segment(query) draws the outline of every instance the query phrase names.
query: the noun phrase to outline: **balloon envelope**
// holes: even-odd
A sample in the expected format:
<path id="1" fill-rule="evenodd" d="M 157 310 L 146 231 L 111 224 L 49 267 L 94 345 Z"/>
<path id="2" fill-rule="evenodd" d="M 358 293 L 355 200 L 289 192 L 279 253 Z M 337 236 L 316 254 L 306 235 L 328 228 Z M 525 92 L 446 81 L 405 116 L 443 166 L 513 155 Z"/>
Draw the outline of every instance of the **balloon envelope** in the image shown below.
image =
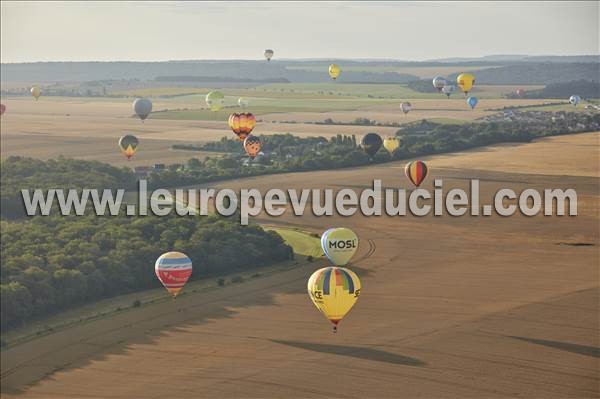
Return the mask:
<path id="1" fill-rule="evenodd" d="M 400 105 L 400 107 L 403 113 L 406 114 L 411 111 L 412 107 L 411 103 L 409 102 L 402 102 Z"/>
<path id="2" fill-rule="evenodd" d="M 417 187 L 424 181 L 428 173 L 427 165 L 422 161 L 418 160 L 414 161 L 408 163 L 405 167 L 405 174 L 410 181 Z"/>
<path id="3" fill-rule="evenodd" d="M 361 146 L 363 149 L 369 156 L 371 159 L 378 151 L 382 145 L 383 141 L 379 135 L 375 133 L 367 133 L 361 140 Z"/>
<path id="4" fill-rule="evenodd" d="M 388 151 L 391 156 L 393 156 L 394 152 L 399 148 L 401 144 L 401 140 L 396 137 L 386 137 L 383 142 L 383 147 Z"/>
<path id="5" fill-rule="evenodd" d="M 467 73 L 463 73 L 457 76 L 457 84 L 458 86 L 465 94 L 469 92 L 473 86 L 475 82 L 475 78 L 474 75 Z"/>
<path id="6" fill-rule="evenodd" d="M 152 110 L 152 103 L 149 99 L 143 98 L 139 98 L 133 101 L 133 109 L 135 113 L 142 121 L 146 119 L 151 112 Z"/>
<path id="7" fill-rule="evenodd" d="M 517 88 L 516 93 L 519 97 L 523 97 L 523 96 L 525 93 L 526 92 L 522 89 L 518 89 Z"/>
<path id="8" fill-rule="evenodd" d="M 361 286 L 360 280 L 356 274 L 347 268 L 335 267 L 327 267 L 318 270 L 312 274 L 307 283 L 307 289 L 310 297 L 315 306 L 334 324 L 334 333 L 337 329 L 337 325 L 349 312 L 356 302 L 360 294 Z"/>
<path id="9" fill-rule="evenodd" d="M 192 263 L 189 257 L 180 252 L 167 252 L 162 255 L 156 260 L 155 267 L 155 273 L 157 277 L 173 297 L 176 297 L 180 292 L 188 280 L 192 273 Z"/>
<path id="10" fill-rule="evenodd" d="M 456 86 L 452 85 L 445 85 L 442 89 L 442 93 L 447 95 L 448 99 L 454 91 L 456 91 Z"/>
<path id="11" fill-rule="evenodd" d="M 242 108 L 246 108 L 248 106 L 249 102 L 246 98 L 240 97 L 238 100 L 238 105 Z"/>
<path id="12" fill-rule="evenodd" d="M 266 61 L 270 61 L 274 54 L 274 51 L 271 49 L 266 49 L 264 52 L 264 57 L 268 60 Z"/>
<path id="13" fill-rule="evenodd" d="M 569 102 L 575 106 L 577 106 L 581 101 L 581 97 L 577 95 L 573 95 L 569 98 Z"/>
<path id="14" fill-rule="evenodd" d="M 261 143 L 259 137 L 252 135 L 248 135 L 244 140 L 244 148 L 246 152 L 250 157 L 250 158 L 254 159 L 261 149 Z"/>
<path id="15" fill-rule="evenodd" d="M 32 95 L 36 100 L 40 97 L 41 93 L 41 91 L 40 87 L 36 85 L 31 88 L 30 91 Z"/>
<path id="16" fill-rule="evenodd" d="M 119 146 L 124 155 L 129 159 L 131 159 L 135 153 L 137 149 L 139 142 L 137 138 L 133 135 L 124 135 L 119 140 Z"/>
<path id="17" fill-rule="evenodd" d="M 216 112 L 220 110 L 223 106 L 224 104 L 224 94 L 218 91 L 212 91 L 207 94 L 207 95 L 205 99 L 206 104 L 208 105 L 211 110 L 211 111 Z"/>
<path id="18" fill-rule="evenodd" d="M 467 101 L 468 105 L 473 109 L 474 109 L 478 102 L 478 99 L 475 97 L 471 97 L 473 96 L 469 97 L 468 96 Z"/>
<path id="19" fill-rule="evenodd" d="M 443 87 L 445 86 L 447 82 L 446 79 L 440 76 L 436 76 L 433 80 L 432 83 L 434 87 L 435 88 L 439 91 L 437 92 L 441 92 Z"/>
<path id="20" fill-rule="evenodd" d="M 358 237 L 353 231 L 347 228 L 332 228 L 327 230 L 322 234 L 321 241 L 321 245 L 325 255 L 335 266 L 343 266 L 347 264 L 357 251 L 358 247 Z"/>
<path id="21" fill-rule="evenodd" d="M 229 116 L 228 123 L 230 128 L 237 136 L 240 140 L 244 140 L 252 131 L 256 124 L 256 119 L 254 115 L 250 113 L 234 113 Z"/>
<path id="22" fill-rule="evenodd" d="M 335 80 L 340 75 L 341 71 L 340 67 L 336 64 L 331 64 L 329 67 L 328 71 L 331 78 Z"/>

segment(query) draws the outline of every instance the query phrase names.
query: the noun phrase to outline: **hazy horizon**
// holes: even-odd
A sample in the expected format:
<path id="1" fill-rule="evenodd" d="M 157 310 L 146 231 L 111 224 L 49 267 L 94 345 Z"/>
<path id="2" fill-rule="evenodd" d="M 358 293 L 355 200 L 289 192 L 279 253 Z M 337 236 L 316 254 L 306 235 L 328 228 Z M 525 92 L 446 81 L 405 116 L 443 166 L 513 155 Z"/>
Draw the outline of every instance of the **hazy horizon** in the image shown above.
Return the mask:
<path id="1" fill-rule="evenodd" d="M 560 56 L 599 55 L 598 25 L 600 8 L 598 2 L 327 2 L 240 2 L 236 3 L 198 2 L 25 2 L 1 1 L 1 63 L 68 61 L 141 61 L 260 60 L 265 47 L 275 49 L 275 59 L 298 60 L 339 59 L 395 61 L 427 61 L 449 58 L 476 58 L 493 55 Z"/>

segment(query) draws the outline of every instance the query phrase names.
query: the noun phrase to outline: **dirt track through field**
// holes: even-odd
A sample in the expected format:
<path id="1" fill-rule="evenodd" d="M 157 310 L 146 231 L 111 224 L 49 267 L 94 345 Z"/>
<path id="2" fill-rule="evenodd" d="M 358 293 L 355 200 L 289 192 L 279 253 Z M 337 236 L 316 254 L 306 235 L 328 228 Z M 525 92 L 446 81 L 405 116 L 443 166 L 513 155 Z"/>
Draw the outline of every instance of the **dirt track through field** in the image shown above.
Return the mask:
<path id="1" fill-rule="evenodd" d="M 338 398 L 411 397 L 495 398 L 520 396 L 530 398 L 598 397 L 599 369 L 599 234 L 600 184 L 598 168 L 581 172 L 581 163 L 599 165 L 598 133 L 550 138 L 519 146 L 495 146 L 452 156 L 428 157 L 432 172 L 424 187 L 432 189 L 433 179 L 443 179 L 444 189 L 461 188 L 468 190 L 470 178 L 481 178 L 481 205 L 488 203 L 497 189 L 508 187 L 518 192 L 526 188 L 575 188 L 579 196 L 579 215 L 575 217 L 538 216 L 418 217 L 315 216 L 268 218 L 262 215 L 258 220 L 320 232 L 333 225 L 349 226 L 358 233 L 362 244 L 351 267 L 361 277 L 363 288 L 361 297 L 336 334 L 310 302 L 306 293 L 306 280 L 313 271 L 328 264 L 324 259 L 270 276 L 141 308 L 58 332 L 2 352 L 2 397 L 67 398 L 259 397 L 264 398 L 334 397 Z M 401 162 L 364 168 L 258 177 L 220 184 L 216 188 L 257 188 L 264 192 L 269 188 L 352 188 L 358 190 L 369 187 L 375 177 L 383 179 L 383 187 L 409 188 L 403 174 Z M 498 158 L 513 167 L 499 168 Z M 563 173 L 555 173 L 556 165 L 562 165 Z"/>

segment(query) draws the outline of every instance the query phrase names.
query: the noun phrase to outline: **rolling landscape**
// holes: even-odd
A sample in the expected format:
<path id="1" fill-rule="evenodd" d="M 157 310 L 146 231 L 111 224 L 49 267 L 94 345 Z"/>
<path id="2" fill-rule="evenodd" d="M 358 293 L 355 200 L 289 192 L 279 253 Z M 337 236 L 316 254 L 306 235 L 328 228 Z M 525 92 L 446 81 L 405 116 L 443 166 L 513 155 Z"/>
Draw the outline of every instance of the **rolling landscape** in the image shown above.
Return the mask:
<path id="1" fill-rule="evenodd" d="M 0 392 L 2 398 L 527 398 L 600 398 L 600 59 L 599 55 L 499 56 L 440 55 L 411 61 L 364 56 L 279 58 L 276 48 L 272 59 L 209 58 L 180 61 L 2 61 L 0 153 L 2 178 L 1 247 L 2 321 Z M 442 179 L 444 189 L 470 190 L 472 178 L 480 181 L 480 210 L 492 203 L 498 190 L 575 189 L 577 215 L 481 215 L 367 216 L 363 214 L 320 216 L 308 211 L 297 217 L 289 201 L 282 216 L 270 216 L 264 208 L 243 227 L 238 216 L 218 216 L 212 199 L 208 216 L 59 216 L 24 216 L 21 188 L 126 189 L 126 203 L 133 203 L 139 179 L 146 178 L 151 189 L 257 189 L 263 194 L 272 189 L 349 189 L 359 195 L 379 178 L 383 188 L 417 190 L 405 175 L 405 164 L 418 160 L 427 164 L 427 177 L 418 188 L 434 192 L 434 181 Z M 332 334 L 331 325 L 310 302 L 306 283 L 316 270 L 330 266 L 331 255 L 322 249 L 322 234 L 334 226 L 352 230 L 359 239 L 358 250 L 346 267 L 360 276 L 360 298 Z M 171 297 L 155 276 L 155 258 L 169 251 L 181 251 L 192 259 L 194 272 L 180 294 Z M 257 123 L 250 132 L 263 144 L 255 159 L 232 132 L 230 113 L 252 113 Z M 436 75 L 453 85 L 464 72 L 476 76 L 472 89 L 444 94 L 431 84 Z M 366 134 L 398 139 L 399 149 L 366 155 Z M 139 140 L 133 156 L 126 156 L 119 138 L 132 134 Z M 142 117 L 134 103 L 139 98 L 151 100 L 151 111 Z M 216 91 L 224 96 L 218 110 L 207 100 Z M 331 74 L 331 64 L 341 67 L 339 77 Z"/>

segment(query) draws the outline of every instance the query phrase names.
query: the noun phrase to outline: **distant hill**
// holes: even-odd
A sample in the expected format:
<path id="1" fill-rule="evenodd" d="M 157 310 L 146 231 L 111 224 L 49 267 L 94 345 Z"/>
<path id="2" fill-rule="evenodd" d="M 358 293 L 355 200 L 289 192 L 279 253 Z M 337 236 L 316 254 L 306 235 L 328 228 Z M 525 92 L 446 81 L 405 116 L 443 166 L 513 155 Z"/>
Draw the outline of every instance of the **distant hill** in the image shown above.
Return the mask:
<path id="1" fill-rule="evenodd" d="M 3 82 L 81 82 L 115 80 L 131 80 L 152 81 L 158 79 L 164 81 L 174 81 L 179 77 L 183 77 L 186 82 L 214 82 L 221 81 L 237 83 L 282 82 L 301 83 L 328 82 L 327 66 L 332 63 L 337 63 L 344 67 L 356 66 L 375 67 L 363 71 L 357 70 L 344 70 L 339 82 L 348 83 L 383 83 L 404 84 L 420 80 L 416 75 L 384 70 L 396 67 L 421 67 L 476 66 L 482 68 L 476 73 L 478 83 L 487 84 L 544 84 L 568 81 L 575 79 L 598 80 L 600 62 L 597 56 L 555 57 L 535 57 L 511 55 L 508 56 L 491 56 L 479 58 L 460 58 L 422 62 L 381 60 L 348 60 L 332 59 L 310 60 L 274 60 L 268 63 L 263 60 L 206 60 L 200 61 L 196 60 L 153 62 L 49 62 L 1 64 L 0 71 Z"/>
<path id="2" fill-rule="evenodd" d="M 494 84 L 501 85 L 505 84 L 542 85 L 564 82 L 581 79 L 592 81 L 596 81 L 600 80 L 600 63 L 524 63 L 522 64 L 511 65 L 495 68 L 490 68 L 472 72 L 476 77 L 477 84 Z M 456 73 L 448 76 L 449 79 L 454 81 L 458 75 Z"/>
<path id="3" fill-rule="evenodd" d="M 489 56 L 469 58 L 459 58 L 461 57 L 429 60 L 429 62 L 452 63 L 475 62 L 506 63 L 535 62 L 570 63 L 596 63 L 600 62 L 600 56 L 598 55 L 561 56 L 539 56 L 517 55 L 489 55 Z"/>
<path id="4" fill-rule="evenodd" d="M 582 80 L 592 82 L 596 82 L 600 81 L 600 64 L 595 63 L 523 63 L 519 64 L 473 71 L 469 71 L 476 76 L 476 84 L 499 85 L 550 85 L 558 83 L 570 82 L 576 80 Z M 408 86 L 414 90 L 421 92 L 435 92 L 430 79 L 424 79 L 408 83 Z M 454 73 L 444 77 L 454 83 L 459 73 Z"/>
<path id="5" fill-rule="evenodd" d="M 526 91 L 523 96 L 523 98 L 529 98 L 533 99 L 544 98 L 568 98 L 574 94 L 578 95 L 584 99 L 589 99 L 591 98 L 596 99 L 600 98 L 600 82 L 595 82 L 583 80 L 576 80 L 578 81 L 573 81 L 561 83 L 555 83 L 547 85 L 546 87 L 540 90 L 536 90 Z M 519 98 L 515 93 L 511 93 L 508 97 L 515 98 Z"/>
<path id="6" fill-rule="evenodd" d="M 54 62 L 2 64 L 0 70 L 3 82 L 47 82 L 117 80 L 126 79 L 153 80 L 159 78 L 163 80 L 168 77 L 201 77 L 206 80 L 230 79 L 239 82 L 277 81 L 282 82 L 324 82 L 330 80 L 326 68 L 321 72 L 287 68 L 291 63 L 273 61 L 269 63 L 262 61 L 172 61 L 170 62 Z M 417 76 L 392 72 L 383 73 L 369 72 L 356 72 L 346 71 L 342 78 L 344 82 L 391 83 L 406 83 L 413 80 L 418 80 Z"/>

